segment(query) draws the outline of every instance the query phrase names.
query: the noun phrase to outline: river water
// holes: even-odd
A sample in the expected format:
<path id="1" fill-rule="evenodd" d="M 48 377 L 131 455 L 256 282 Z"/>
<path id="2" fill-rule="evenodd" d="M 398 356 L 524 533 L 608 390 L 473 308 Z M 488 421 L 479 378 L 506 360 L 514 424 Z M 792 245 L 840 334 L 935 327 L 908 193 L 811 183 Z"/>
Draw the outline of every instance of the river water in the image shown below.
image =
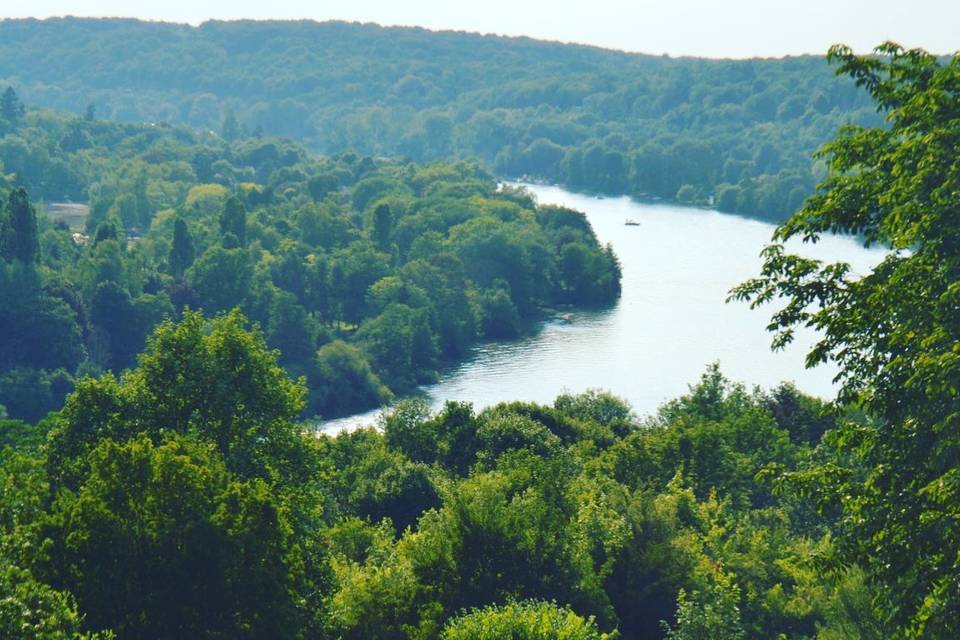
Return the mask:
<path id="1" fill-rule="evenodd" d="M 534 334 L 519 340 L 478 345 L 470 359 L 444 372 L 439 382 L 422 389 L 434 408 L 449 400 L 471 401 L 478 409 L 504 401 L 519 400 L 551 403 L 558 394 L 596 388 L 608 390 L 628 401 L 640 417 L 653 412 L 664 402 L 686 392 L 711 362 L 719 362 L 721 370 L 731 380 L 767 388 L 792 380 L 801 391 L 827 398 L 834 394 L 832 379 L 837 371 L 829 365 L 805 370 L 803 356 L 816 337 L 811 331 L 798 331 L 796 341 L 785 350 L 771 353 L 767 325 L 771 308 L 751 311 L 745 303 L 724 303 L 730 288 L 759 272 L 761 248 L 769 241 L 775 226 L 759 221 L 712 211 L 669 204 L 644 204 L 625 197 L 601 199 L 551 186 L 525 185 L 541 203 L 562 205 L 585 212 L 601 243 L 611 243 L 623 267 L 622 296 L 616 307 L 597 311 L 572 311 L 569 318 L 553 318 L 542 323 Z M 882 258 L 883 250 L 864 248 L 851 238 L 827 236 L 815 245 L 790 245 L 809 257 L 849 262 L 854 272 L 864 273 Z M 323 423 L 321 429 L 332 432 L 377 422 L 377 410 Z M 625 226 L 625 219 L 637 220 L 639 226 Z"/>

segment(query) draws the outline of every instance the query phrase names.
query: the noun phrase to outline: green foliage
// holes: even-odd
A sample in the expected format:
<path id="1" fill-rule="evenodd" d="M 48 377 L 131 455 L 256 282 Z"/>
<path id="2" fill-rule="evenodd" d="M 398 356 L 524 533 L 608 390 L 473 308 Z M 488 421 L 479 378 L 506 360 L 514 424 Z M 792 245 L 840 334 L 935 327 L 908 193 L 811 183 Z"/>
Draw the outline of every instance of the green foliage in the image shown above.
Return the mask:
<path id="1" fill-rule="evenodd" d="M 605 640 L 615 638 L 616 635 L 600 633 L 591 619 L 584 619 L 568 609 L 544 602 L 522 602 L 472 611 L 452 620 L 443 628 L 441 640 L 497 640 L 501 639 L 522 640 Z"/>
<path id="2" fill-rule="evenodd" d="M 215 444 L 229 470 L 244 477 L 267 477 L 276 472 L 289 472 L 295 463 L 298 433 L 292 422 L 302 408 L 306 390 L 288 377 L 276 362 L 276 354 L 267 349 L 261 334 L 246 331 L 244 318 L 238 311 L 206 322 L 198 312 L 187 312 L 180 324 L 164 323 L 154 331 L 136 369 L 124 374 L 119 380 L 109 374 L 97 379 L 81 379 L 55 423 L 49 446 L 53 482 L 74 486 L 87 454 L 101 438 L 110 437 L 120 442 L 144 432 L 159 442 L 165 433 L 197 434 Z"/>
<path id="3" fill-rule="evenodd" d="M 83 633 L 83 616 L 78 613 L 74 600 L 68 592 L 56 590 L 35 580 L 30 573 L 17 567 L 0 564 L 0 593 L 5 594 L 0 600 L 0 636 L 7 638 L 29 638 L 37 640 L 106 640 L 116 637 L 111 633 Z"/>
<path id="4" fill-rule="evenodd" d="M 10 447 L 15 450 L 22 451 L 36 451 L 45 440 L 45 431 L 41 428 L 23 421 L 5 418 L 0 418 L 0 450 Z"/>
<path id="5" fill-rule="evenodd" d="M 186 273 L 187 280 L 201 302 L 202 309 L 210 314 L 227 310 L 243 302 L 250 289 L 253 276 L 253 267 L 248 253 L 241 248 L 226 248 L 214 245 L 201 255 Z"/>
<path id="6" fill-rule="evenodd" d="M 745 637 L 772 634 L 789 639 L 884 636 L 870 604 L 872 592 L 855 571 L 839 579 L 822 576 L 811 559 L 834 553 L 828 530 L 799 504 L 777 500 L 753 475 L 764 461 L 791 469 L 812 452 L 804 439 L 792 444 L 787 426 L 803 420 L 811 400 L 799 395 L 770 411 L 770 394 L 747 394 L 712 368 L 687 396 L 665 406 L 658 418 L 641 429 L 623 401 L 598 392 L 560 397 L 554 408 L 522 403 L 503 404 L 475 414 L 469 405 L 451 403 L 435 416 L 419 403 L 403 402 L 378 430 L 364 429 L 331 438 L 302 434 L 294 424 L 305 392 L 284 375 L 258 332 L 248 332 L 238 312 L 209 321 L 190 311 L 179 324 L 160 325 L 134 371 L 80 381 L 63 411 L 32 431 L 16 423 L 8 435 L 22 452 L 35 451 L 36 436 L 51 429 L 41 460 L 9 449 L 0 455 L 0 561 L 21 571 L 21 592 L 43 594 L 51 620 L 66 620 L 82 633 L 110 629 L 125 637 L 191 636 L 388 638 L 501 637 Z M 363 362 L 356 348 L 334 341 L 325 355 Z"/>
<path id="7" fill-rule="evenodd" d="M 228 235 L 232 235 L 236 243 L 241 247 L 245 246 L 246 242 L 246 212 L 243 203 L 235 196 L 229 196 L 226 201 L 222 212 L 219 219 L 220 232 L 226 244 Z"/>
<path id="8" fill-rule="evenodd" d="M 27 434 L 19 423 L 5 424 L 4 436 L 20 451 L 33 451 L 36 435 L 51 431 L 41 460 L 7 449 L 0 453 L 0 585 L 8 576 L 19 576 L 13 595 L 0 600 L 0 619 L 5 624 L 32 624 L 40 631 L 63 628 L 60 637 L 82 637 L 73 631 L 115 631 L 122 637 L 295 637 L 313 626 L 319 584 L 324 583 L 323 552 L 313 541 L 324 510 L 323 477 L 317 446 L 292 423 L 302 407 L 305 389 L 287 378 L 259 334 L 247 331 L 239 312 L 207 321 L 190 311 L 179 324 L 165 323 L 157 329 L 137 367 L 117 378 L 83 379 L 62 412 Z"/>
<path id="9" fill-rule="evenodd" d="M 18 79 L 24 94 L 42 105 L 82 113 L 93 94 L 105 116 L 132 122 L 182 122 L 206 131 L 217 130 L 227 142 L 243 141 L 243 124 L 268 134 L 300 139 L 314 152 L 336 154 L 351 149 L 364 156 L 409 157 L 420 163 L 457 157 L 477 157 L 501 175 L 537 177 L 587 191 L 682 199 L 705 205 L 714 193 L 725 210 L 783 220 L 801 204 L 823 173 L 808 157 L 840 124 L 880 122 L 869 103 L 851 83 L 833 78 L 821 56 L 792 57 L 780 60 L 714 60 L 652 56 L 530 40 L 329 22 L 250 23 L 212 22 L 192 28 L 129 21 L 66 19 L 37 22 L 9 21 L 0 30 L 0 76 Z M 319 202 L 343 183 L 339 172 L 326 172 L 313 182 L 312 196 Z M 360 212 L 379 198 L 379 187 L 372 183 L 354 203 Z M 6 170 L 19 172 L 25 162 L 0 148 Z M 117 47 L 124 47 L 124 65 L 116 64 Z"/>
<path id="10" fill-rule="evenodd" d="M 0 117 L 2 117 L 7 127 L 14 128 L 19 124 L 20 119 L 24 116 L 25 110 L 24 106 L 16 92 L 12 86 L 7 86 L 0 98 Z"/>
<path id="11" fill-rule="evenodd" d="M 39 244 L 36 214 L 27 194 L 23 188 L 17 188 L 10 192 L 5 211 L 0 212 L 0 255 L 4 260 L 11 261 L 17 260 L 26 265 L 31 265 L 39 259 Z"/>
<path id="12" fill-rule="evenodd" d="M 807 356 L 809 366 L 830 360 L 838 364 L 842 400 L 859 405 L 876 422 L 847 420 L 826 440 L 834 455 L 788 478 L 828 513 L 836 513 L 842 561 L 859 563 L 884 597 L 884 617 L 905 637 L 946 638 L 955 636 L 960 609 L 960 595 L 955 578 L 960 539 L 956 510 L 958 495 L 956 426 L 960 410 L 956 394 L 958 329 L 957 280 L 960 258 L 955 240 L 958 221 L 954 202 L 959 169 L 949 159 L 957 142 L 956 96 L 960 82 L 960 61 L 956 58 L 945 64 L 926 52 L 885 44 L 871 57 L 858 57 L 842 46 L 832 49 L 831 58 L 841 64 L 839 70 L 867 89 L 888 122 L 885 128 L 848 127 L 820 152 L 827 160 L 831 173 L 800 212 L 778 229 L 774 243 L 765 249 L 762 275 L 734 289 L 733 295 L 758 305 L 779 297 L 787 303 L 770 321 L 777 347 L 792 340 L 794 326 L 816 326 L 823 337 Z M 826 231 L 856 234 L 867 244 L 880 243 L 891 250 L 868 274 L 854 274 L 845 263 L 827 264 L 790 255 L 779 242 L 796 236 L 813 242 Z"/>
<path id="13" fill-rule="evenodd" d="M 40 566 L 51 582 L 73 593 L 87 616 L 87 624 L 94 629 L 112 628 L 123 637 L 148 638 L 176 635 L 223 635 L 233 637 L 290 637 L 293 614 L 287 592 L 288 572 L 284 557 L 290 531 L 275 497 L 262 480 L 232 481 L 212 446 L 173 435 L 157 446 L 143 434 L 122 444 L 103 438 L 86 457 L 88 470 L 75 489 L 58 494 L 44 523 L 42 535 L 53 542 Z"/>
<path id="14" fill-rule="evenodd" d="M 171 249 L 169 256 L 169 260 L 170 272 L 176 276 L 182 276 L 186 269 L 190 267 L 193 262 L 195 256 L 193 242 L 185 221 L 178 217 L 175 222 Z"/>
<path id="15" fill-rule="evenodd" d="M 666 639 L 671 640 L 743 640 L 746 636 L 740 621 L 740 616 L 737 604 L 739 596 L 738 589 L 728 582 L 720 581 L 704 593 L 696 593 L 688 597 L 682 589 L 678 596 L 677 622 L 675 627 L 667 626 Z"/>
<path id="16" fill-rule="evenodd" d="M 75 369 L 84 354 L 84 346 L 76 312 L 64 299 L 47 294 L 42 288 L 36 270 L 18 261 L 11 264 L 0 261 L 0 298 L 13 303 L 0 305 L 0 330 L 5 338 L 0 343 L 0 372 L 21 367 L 53 370 L 62 367 L 70 371 Z"/>
<path id="17" fill-rule="evenodd" d="M 363 355 L 358 349 L 338 339 L 318 349 L 315 372 L 310 378 L 310 387 L 315 390 L 316 404 L 312 406 L 313 412 L 325 411 L 327 416 L 332 417 L 347 415 L 369 406 L 385 404 L 394 396 L 372 370 Z"/>
<path id="18" fill-rule="evenodd" d="M 74 389 L 74 380 L 64 369 L 48 370 L 25 368 L 12 368 L 0 375 L 0 405 L 4 406 L 9 414 L 32 423 L 38 422 L 50 412 L 60 408 L 64 397 Z"/>
<path id="19" fill-rule="evenodd" d="M 393 394 L 433 379 L 444 360 L 463 357 L 480 337 L 516 336 L 543 307 L 554 303 L 607 304 L 619 296 L 620 269 L 610 251 L 599 246 L 588 225 L 563 225 L 519 191 L 498 192 L 494 178 L 468 163 L 419 166 L 347 153 L 331 158 L 313 158 L 291 142 L 240 136 L 231 144 L 215 135 L 165 126 L 121 125 L 29 110 L 17 132 L 0 139 L 35 146 L 38 166 L 21 177 L 32 193 L 52 198 L 90 199 L 90 210 L 82 229 L 36 219 L 21 190 L 12 192 L 25 221 L 14 229 L 9 215 L 0 216 L 4 252 L 43 227 L 43 256 L 34 252 L 28 263 L 5 254 L 2 293 L 22 302 L 0 311 L 0 326 L 21 339 L 0 344 L 0 375 L 14 368 L 35 370 L 37 380 L 62 367 L 69 375 L 130 367 L 153 326 L 190 308 L 214 314 L 238 307 L 263 328 L 269 345 L 280 350 L 281 363 L 311 381 L 310 413 L 328 417 L 375 406 Z M 29 407 L 30 420 L 58 404 L 59 398 L 38 386 L 35 396 L 14 404 Z M 336 339 L 360 349 L 346 358 L 317 351 Z M 56 163 L 71 168 L 68 184 L 49 191 L 49 177 Z M 82 208 L 58 205 L 54 215 L 82 216 Z M 358 386 L 335 379 L 343 373 L 363 383 Z M 42 329 L 50 343 L 46 345 L 29 334 Z M 72 142 L 64 146 L 51 142 L 65 136 Z"/>

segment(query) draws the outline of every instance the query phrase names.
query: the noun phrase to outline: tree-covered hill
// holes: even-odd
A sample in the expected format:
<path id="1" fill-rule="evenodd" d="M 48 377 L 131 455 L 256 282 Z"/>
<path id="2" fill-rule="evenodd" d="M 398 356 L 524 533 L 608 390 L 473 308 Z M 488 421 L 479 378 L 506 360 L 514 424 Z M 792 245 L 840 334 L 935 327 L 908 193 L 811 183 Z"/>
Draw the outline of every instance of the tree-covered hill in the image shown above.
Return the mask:
<path id="1" fill-rule="evenodd" d="M 70 18 L 0 22 L 0 79 L 14 86 L 28 102 L 82 113 L 91 104 L 99 114 L 123 121 L 183 123 L 237 137 L 257 130 L 298 139 L 314 152 L 335 153 L 348 149 L 367 155 L 407 156 L 419 161 L 475 156 L 501 175 L 527 175 L 562 182 L 578 189 L 708 203 L 712 197 L 720 209 L 782 219 L 797 208 L 823 174 L 810 160 L 810 153 L 847 122 L 876 123 L 875 110 L 848 79 L 836 79 L 822 57 L 734 61 L 658 57 L 523 39 L 333 22 L 209 22 L 200 26 Z"/>
<path id="2" fill-rule="evenodd" d="M 4 93 L 8 118 L 0 117 L 0 233 L 0 404 L 13 417 L 35 420 L 58 407 L 76 377 L 107 370 L 117 373 L 133 365 L 149 331 L 162 320 L 179 318 L 188 307 L 214 316 L 238 306 L 259 326 L 287 369 L 306 378 L 311 390 L 306 412 L 329 417 L 378 405 L 393 395 L 434 379 L 441 364 L 463 357 L 477 340 L 516 337 L 545 305 L 607 305 L 620 295 L 620 268 L 610 248 L 601 247 L 582 213 L 539 205 L 522 190 L 500 189 L 494 178 L 472 162 L 420 164 L 343 153 L 332 157 L 313 157 L 297 144 L 265 137 L 232 141 L 183 127 L 117 123 L 24 108 L 14 91 Z M 89 197 L 89 212 L 80 228 L 37 211 L 31 201 Z"/>
<path id="3" fill-rule="evenodd" d="M 837 363 L 841 394 L 829 405 L 784 384 L 767 393 L 729 383 L 713 365 L 687 393 L 640 420 L 624 402 L 601 391 L 561 395 L 550 406 L 515 401 L 477 411 L 467 403 L 449 402 L 437 413 L 415 399 L 402 402 L 375 427 L 329 437 L 298 421 L 310 394 L 294 360 L 311 319 L 352 335 L 324 357 L 335 384 L 357 385 L 336 363 L 404 352 L 370 345 L 424 345 L 465 328 L 451 303 L 462 293 L 500 310 L 537 303 L 523 283 L 555 272 L 549 294 L 577 297 L 563 267 L 605 262 L 582 218 L 572 211 L 535 207 L 522 192 L 496 190 L 489 175 L 467 163 L 418 165 L 349 154 L 311 160 L 294 145 L 261 138 L 229 143 L 174 127 L 119 126 L 23 110 L 10 91 L 1 98 L 8 141 L 28 139 L 83 177 L 92 165 L 103 178 L 86 242 L 36 214 L 19 173 L 4 177 L 0 242 L 0 358 L 36 357 L 48 390 L 66 391 L 70 375 L 51 371 L 63 357 L 88 361 L 63 408 L 32 424 L 0 415 L 0 637 L 84 640 L 179 638 L 270 638 L 297 640 L 954 640 L 960 636 L 960 255 L 958 228 L 960 54 L 944 65 L 925 52 L 884 45 L 869 59 L 837 47 L 831 57 L 875 99 L 889 126 L 847 129 L 823 150 L 830 174 L 804 208 L 778 229 L 758 275 L 731 293 L 756 305 L 779 301 L 769 325 L 777 345 L 789 343 L 796 327 L 815 326 L 823 332 L 807 361 Z M 790 254 L 782 242 L 840 230 L 892 250 L 867 273 Z M 344 299 L 315 290 L 375 270 L 394 269 L 365 290 L 366 315 L 348 316 Z M 236 310 L 209 318 L 174 304 L 190 295 L 207 302 L 239 299 L 261 328 Z M 135 320 L 167 317 L 145 338 Z M 138 351 L 136 365 L 116 372 L 117 356 Z M 500 284 L 495 269 L 505 263 L 519 279 Z M 84 141 L 79 150 L 61 157 L 63 139 Z"/>

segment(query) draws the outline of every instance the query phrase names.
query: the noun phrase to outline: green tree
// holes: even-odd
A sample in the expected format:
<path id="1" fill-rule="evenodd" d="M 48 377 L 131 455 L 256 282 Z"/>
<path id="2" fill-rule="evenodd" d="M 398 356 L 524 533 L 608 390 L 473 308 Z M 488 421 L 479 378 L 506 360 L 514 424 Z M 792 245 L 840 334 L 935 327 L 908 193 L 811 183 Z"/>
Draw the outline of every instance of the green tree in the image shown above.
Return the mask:
<path id="1" fill-rule="evenodd" d="M 0 373 L 0 405 L 4 406 L 11 417 L 35 423 L 39 421 L 49 413 L 60 408 L 66 395 L 74 388 L 74 379 L 63 369 L 52 371 L 28 368 L 14 368 Z"/>
<path id="2" fill-rule="evenodd" d="M 0 371 L 18 367 L 50 370 L 60 368 L 73 371 L 84 355 L 84 346 L 76 312 L 63 299 L 44 294 L 40 286 L 40 278 L 37 270 L 18 261 L 11 264 L 0 261 L 0 300 L 5 301 L 0 306 L 0 333 L 4 338 L 0 342 Z"/>
<path id="3" fill-rule="evenodd" d="M 288 378 L 259 332 L 247 332 L 243 315 L 236 311 L 207 322 L 198 312 L 186 312 L 180 324 L 164 323 L 155 329 L 136 368 L 117 379 L 111 375 L 81 380 L 56 420 L 51 438 L 49 460 L 52 480 L 72 485 L 79 469 L 85 468 L 84 455 L 106 436 L 121 441 L 146 432 L 159 441 L 164 433 L 195 433 L 215 444 L 231 472 L 243 476 L 269 477 L 268 469 L 290 472 L 295 466 L 299 437 L 293 421 L 303 407 L 305 389 Z"/>
<path id="4" fill-rule="evenodd" d="M 234 142 L 241 136 L 241 129 L 233 110 L 228 108 L 224 116 L 221 128 L 221 137 L 228 142 Z"/>
<path id="5" fill-rule="evenodd" d="M 75 594 L 90 630 L 113 629 L 125 638 L 192 637 L 293 637 L 295 617 L 287 589 L 291 580 L 284 556 L 290 530 L 275 496 L 262 480 L 239 481 L 232 479 L 212 445 L 175 435 L 156 445 L 143 434 L 122 444 L 105 438 L 87 455 L 88 469 L 75 490 L 58 493 L 40 534 L 52 542 L 41 570 L 54 584 Z"/>
<path id="6" fill-rule="evenodd" d="M 516 338 L 520 333 L 520 324 L 519 315 L 516 307 L 511 299 L 510 294 L 505 285 L 485 292 L 481 300 L 482 308 L 481 325 L 484 336 L 493 339 L 507 339 Z"/>
<path id="7" fill-rule="evenodd" d="M 105 332 L 110 349 L 110 358 L 102 364 L 118 371 L 131 365 L 142 348 L 147 327 L 143 326 L 129 292 L 112 281 L 105 281 L 97 286 L 90 304 L 90 319 L 95 326 Z"/>
<path id="8" fill-rule="evenodd" d="M 425 310 L 413 309 L 405 304 L 395 303 L 389 305 L 380 315 L 366 321 L 357 332 L 356 339 L 370 355 L 375 367 L 392 386 L 409 388 L 432 373 L 439 355 L 437 341 L 428 324 Z"/>
<path id="9" fill-rule="evenodd" d="M 512 640 L 612 640 L 617 636 L 600 632 L 591 618 L 585 619 L 567 608 L 545 602 L 526 601 L 500 606 L 493 606 L 471 611 L 449 621 L 440 634 L 441 640 L 500 640 L 508 638 Z"/>
<path id="10" fill-rule="evenodd" d="M 380 203 L 376 207 L 373 213 L 373 225 L 372 234 L 378 248 L 382 251 L 389 251 L 393 221 L 393 216 L 390 206 L 385 203 Z"/>
<path id="11" fill-rule="evenodd" d="M 248 297 L 253 276 L 253 266 L 245 249 L 237 248 L 228 249 L 215 245 L 205 251 L 186 272 L 186 278 L 198 297 L 202 308 L 211 313 L 227 310 L 241 303 Z"/>
<path id="12" fill-rule="evenodd" d="M 114 637 L 109 631 L 102 633 L 84 633 L 84 616 L 78 612 L 74 598 L 67 591 L 59 591 L 38 581 L 26 570 L 0 562 L 0 591 L 4 596 L 0 601 L 0 638 L 30 638 L 34 640 L 107 640 Z"/>
<path id="13" fill-rule="evenodd" d="M 148 180 L 146 172 L 142 170 L 137 174 L 132 187 L 134 201 L 134 206 L 136 214 L 136 225 L 144 229 L 149 228 L 153 215 L 153 206 L 147 191 L 148 189 Z"/>
<path id="14" fill-rule="evenodd" d="M 183 219 L 178 217 L 174 224 L 174 228 L 172 244 L 169 256 L 169 263 L 171 273 L 176 276 L 182 276 L 186 269 L 192 265 L 194 258 L 194 250 L 193 241 L 188 229 L 186 223 Z"/>
<path id="15" fill-rule="evenodd" d="M 677 600 L 676 626 L 664 625 L 667 640 L 744 640 L 746 636 L 740 620 L 740 614 L 738 606 L 739 590 L 727 580 L 720 580 L 706 592 L 689 595 L 681 588 Z"/>
<path id="16" fill-rule="evenodd" d="M 348 414 L 372 406 L 379 406 L 391 400 L 393 395 L 373 371 L 364 355 L 359 349 L 340 340 L 335 340 L 320 347 L 317 353 L 314 369 L 309 378 L 311 388 L 315 391 L 310 411 L 326 417 L 335 417 Z"/>
<path id="17" fill-rule="evenodd" d="M 0 97 L 0 115 L 14 128 L 25 114 L 25 107 L 16 92 L 12 86 L 8 86 Z"/>
<path id="18" fill-rule="evenodd" d="M 791 341 L 795 326 L 816 326 L 824 336 L 807 356 L 808 366 L 831 360 L 839 364 L 840 400 L 858 404 L 877 420 L 872 425 L 847 421 L 827 438 L 837 456 L 823 465 L 789 476 L 805 492 L 811 492 L 825 509 L 838 509 L 842 558 L 862 565 L 873 582 L 882 587 L 883 611 L 906 638 L 955 638 L 960 612 L 960 584 L 956 579 L 960 542 L 957 422 L 960 412 L 956 381 L 960 380 L 960 244 L 956 241 L 960 220 L 956 203 L 960 166 L 954 160 L 960 132 L 957 122 L 957 96 L 960 89 L 960 57 L 945 64 L 926 52 L 885 43 L 870 57 L 855 56 L 847 47 L 833 47 L 829 58 L 870 93 L 889 125 L 881 128 L 848 127 L 819 153 L 829 162 L 830 174 L 807 204 L 775 233 L 776 243 L 766 248 L 761 276 L 738 287 L 732 295 L 758 305 L 781 297 L 788 303 L 771 319 L 775 347 Z M 854 274 L 846 263 L 829 264 L 788 254 L 780 242 L 796 237 L 814 241 L 827 232 L 855 233 L 868 244 L 882 244 L 892 250 L 867 274 Z"/>
<path id="19" fill-rule="evenodd" d="M 225 238 L 231 233 L 234 237 L 236 242 L 242 247 L 246 245 L 246 210 L 240 199 L 236 195 L 231 195 L 225 202 L 222 212 L 219 218 L 219 224 L 221 235 Z"/>
<path id="20" fill-rule="evenodd" d="M 25 264 L 32 265 L 38 261 L 40 252 L 36 214 L 25 189 L 21 187 L 11 191 L 8 198 L 6 215 L 0 219 L 0 247 L 2 247 L 2 257 L 8 261 L 19 260 Z"/>

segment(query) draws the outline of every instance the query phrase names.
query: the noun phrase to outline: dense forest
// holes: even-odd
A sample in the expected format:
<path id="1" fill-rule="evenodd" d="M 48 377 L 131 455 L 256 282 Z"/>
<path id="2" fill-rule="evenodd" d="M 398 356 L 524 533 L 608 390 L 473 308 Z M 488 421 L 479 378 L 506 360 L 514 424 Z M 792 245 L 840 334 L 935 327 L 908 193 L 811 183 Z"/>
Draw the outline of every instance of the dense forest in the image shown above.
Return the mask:
<path id="1" fill-rule="evenodd" d="M 777 230 L 758 273 L 729 294 L 757 306 L 776 301 L 770 324 L 774 347 L 790 342 L 798 326 L 822 330 L 807 362 L 838 365 L 839 397 L 829 402 L 805 396 L 788 384 L 747 391 L 711 365 L 686 394 L 645 418 L 602 390 L 560 395 L 551 406 L 514 401 L 482 410 L 454 401 L 435 412 L 416 400 L 403 400 L 374 427 L 328 437 L 301 420 L 313 403 L 354 401 L 353 393 L 385 394 L 384 382 L 400 389 L 435 370 L 437 360 L 484 336 L 510 334 L 543 304 L 601 304 L 617 296 L 618 265 L 577 212 L 536 205 L 524 191 L 501 190 L 483 168 L 466 162 L 417 164 L 348 152 L 313 159 L 295 144 L 252 135 L 231 140 L 166 125 L 120 124 L 24 108 L 13 89 L 0 98 L 6 143 L 33 151 L 1 158 L 34 158 L 37 172 L 6 169 L 0 251 L 4 379 L 69 395 L 63 408 L 35 420 L 0 419 L 0 637 L 53 639 L 264 638 L 319 640 L 747 640 L 954 640 L 960 631 L 960 251 L 960 161 L 960 55 L 945 63 L 922 51 L 884 45 L 868 58 L 836 46 L 829 56 L 886 117 L 884 126 L 845 128 L 817 154 L 826 174 L 812 197 Z M 867 273 L 790 254 L 783 243 L 840 232 L 890 249 Z M 90 196 L 90 212 L 74 225 L 36 211 L 55 168 Z"/>
<path id="2" fill-rule="evenodd" d="M 479 167 L 469 163 L 416 165 L 345 153 L 331 158 L 315 158 L 293 143 L 259 137 L 228 143 L 217 137 L 169 126 L 121 125 L 94 119 L 26 109 L 10 89 L 0 98 L 0 117 L 6 132 L 0 139 L 0 162 L 8 174 L 0 186 L 1 300 L 19 302 L 0 306 L 0 403 L 12 417 L 35 421 L 60 405 L 77 377 L 130 368 L 154 326 L 191 308 L 212 315 L 238 307 L 257 325 L 292 376 L 305 376 L 311 393 L 304 413 L 331 417 L 373 407 L 433 379 L 443 363 L 462 357 L 478 339 L 514 338 L 549 305 L 608 305 L 620 293 L 620 265 L 610 249 L 599 245 L 583 213 L 538 205 L 524 191 L 501 187 Z M 64 195 L 89 196 L 89 212 L 64 203 L 38 215 L 33 201 Z"/>
<path id="3" fill-rule="evenodd" d="M 809 155 L 844 123 L 880 124 L 875 108 L 850 80 L 836 78 L 822 57 L 735 61 L 669 58 L 510 38 L 342 23 L 284 22 L 208 22 L 199 27 L 120 20 L 67 19 L 0 22 L 0 82 L 12 85 L 32 104 L 84 113 L 89 108 L 115 121 L 181 123 L 221 133 L 230 140 L 260 131 L 303 141 L 312 152 L 337 154 L 351 149 L 359 155 L 405 157 L 422 163 L 456 157 L 480 159 L 487 170 L 506 177 L 530 176 L 593 192 L 673 199 L 781 221 L 798 208 L 825 174 L 822 163 L 812 163 Z"/>

